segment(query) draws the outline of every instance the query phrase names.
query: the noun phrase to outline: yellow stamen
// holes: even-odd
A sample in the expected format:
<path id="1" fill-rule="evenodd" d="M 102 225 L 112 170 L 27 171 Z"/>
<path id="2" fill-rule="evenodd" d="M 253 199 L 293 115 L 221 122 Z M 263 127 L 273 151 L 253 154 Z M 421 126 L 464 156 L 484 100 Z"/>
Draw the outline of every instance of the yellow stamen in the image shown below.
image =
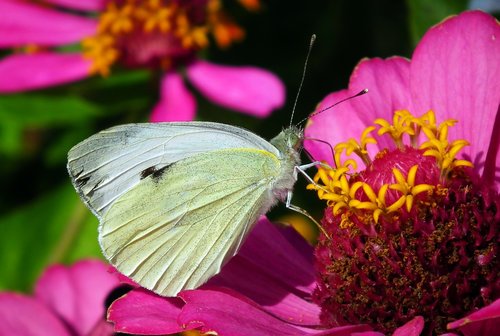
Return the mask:
<path id="1" fill-rule="evenodd" d="M 182 2 L 176 2 L 157 0 L 126 0 L 122 1 L 109 1 L 104 11 L 100 13 L 97 34 L 82 41 L 84 57 L 93 61 L 92 71 L 105 75 L 109 74 L 111 66 L 116 62 L 121 55 L 120 50 L 127 46 L 127 41 L 142 40 L 146 42 L 151 35 L 157 41 L 162 39 L 175 46 L 179 45 L 186 50 L 182 55 L 202 49 L 209 45 L 210 35 L 214 37 L 218 45 L 222 47 L 228 47 L 232 42 L 244 38 L 244 31 L 224 14 L 220 0 L 208 0 L 206 4 L 199 8 L 195 8 Z M 157 56 L 157 63 L 169 67 L 176 55 Z M 194 9 L 201 14 L 193 18 L 191 13 Z"/>
<path id="2" fill-rule="evenodd" d="M 353 139 L 337 144 L 334 148 L 334 158 L 336 169 L 319 168 L 314 180 L 318 185 L 308 185 L 308 189 L 317 190 L 319 198 L 327 201 L 328 206 L 332 207 L 333 213 L 342 216 L 342 225 L 346 226 L 351 222 L 346 216 L 356 215 L 363 222 L 370 219 L 378 224 L 381 216 L 396 216 L 399 211 L 403 209 L 410 213 L 415 204 L 415 198 L 420 194 L 434 194 L 445 188 L 428 184 L 416 184 L 418 165 L 412 166 L 405 177 L 397 167 L 393 169 L 394 184 L 384 184 L 376 191 L 364 181 L 349 182 L 357 168 L 356 161 L 348 157 L 354 153 L 359 156 L 367 167 L 371 164 L 366 145 L 378 143 L 370 134 L 376 127 L 370 126 L 363 131 L 360 142 Z M 423 155 L 435 157 L 437 166 L 441 169 L 441 175 L 444 179 L 450 171 L 459 166 L 472 166 L 471 162 L 457 158 L 459 151 L 469 143 L 464 140 L 458 140 L 448 143 L 448 130 L 458 121 L 449 119 L 437 125 L 434 112 L 430 110 L 420 117 L 414 117 L 408 110 L 401 110 L 394 113 L 392 124 L 383 119 L 375 119 L 375 124 L 379 126 L 378 133 L 381 136 L 388 134 L 399 149 L 404 147 L 404 136 L 409 135 L 411 146 L 418 148 L 417 140 L 422 133 L 428 139 L 419 146 L 423 151 Z M 386 204 L 388 190 L 402 194 L 399 198 L 391 204 Z M 375 158 L 380 158 L 388 153 L 388 149 L 382 149 Z"/>
<path id="3" fill-rule="evenodd" d="M 226 48 L 235 41 L 238 41 L 244 38 L 244 33 L 243 29 L 229 19 L 221 10 L 221 5 L 220 0 L 210 0 L 207 6 L 208 9 L 207 14 L 207 20 L 208 24 L 212 29 L 215 40 L 218 46 L 222 48 Z"/>
<path id="4" fill-rule="evenodd" d="M 363 182 L 362 183 L 362 187 L 365 194 L 369 198 L 370 202 L 362 202 L 355 208 L 362 209 L 371 210 L 373 211 L 372 215 L 375 223 L 379 223 L 378 222 L 380 215 L 388 212 L 386 207 L 386 203 L 385 199 L 389 185 L 387 184 L 383 184 L 376 195 L 374 191 L 371 186 Z"/>
<path id="5" fill-rule="evenodd" d="M 441 170 L 442 177 L 446 177 L 450 170 L 459 166 L 466 166 L 471 167 L 473 166 L 471 162 L 466 160 L 457 160 L 456 157 L 460 150 L 470 144 L 464 140 L 455 140 L 450 144 L 447 139 L 448 131 L 449 127 L 457 121 L 451 119 L 446 121 L 438 126 L 435 133 L 431 129 L 423 128 L 424 133 L 428 136 L 428 140 L 419 147 L 426 150 L 423 155 L 428 156 L 432 156 L 436 158 L 436 161 Z"/>
<path id="6" fill-rule="evenodd" d="M 171 27 L 171 22 L 170 20 L 174 13 L 174 7 L 160 8 L 156 9 L 153 13 L 142 13 L 139 15 L 143 16 L 144 24 L 144 31 L 149 33 L 156 30 L 162 33 L 166 33 L 170 31 Z"/>
<path id="7" fill-rule="evenodd" d="M 115 3 L 112 2 L 107 5 L 107 10 L 101 14 L 101 17 L 99 23 L 99 28 L 98 28 L 100 32 L 110 32 L 115 35 L 131 32 L 134 27 L 134 24 L 132 16 L 134 10 L 134 6 L 130 4 L 125 4 L 122 8 L 118 7 Z"/>
<path id="8" fill-rule="evenodd" d="M 110 72 L 110 66 L 117 60 L 119 56 L 119 52 L 115 46 L 115 42 L 114 38 L 110 35 L 98 35 L 98 36 L 86 38 L 81 42 L 85 50 L 84 57 L 93 61 L 91 69 L 91 73 L 98 73 L 104 76 L 108 76 Z"/>
<path id="9" fill-rule="evenodd" d="M 403 148 L 403 140 L 402 138 L 404 134 L 415 135 L 415 131 L 413 125 L 413 116 L 409 112 L 405 110 L 400 111 L 396 111 L 393 117 L 393 125 L 389 124 L 386 120 L 380 118 L 375 120 L 374 123 L 381 126 L 378 132 L 379 135 L 389 134 L 398 148 Z"/>
<path id="10" fill-rule="evenodd" d="M 362 160 L 366 165 L 370 164 L 371 160 L 368 154 L 367 145 L 370 144 L 375 144 L 377 143 L 375 139 L 369 135 L 375 128 L 374 126 L 370 126 L 365 129 L 362 133 L 361 138 L 361 143 L 352 138 L 347 141 L 348 142 L 338 144 L 335 148 L 335 152 L 339 154 L 335 157 L 340 163 L 340 157 L 341 153 L 345 150 L 346 155 L 350 156 L 353 153 L 357 154 Z"/>
<path id="11" fill-rule="evenodd" d="M 397 182 L 397 183 L 390 185 L 389 188 L 393 190 L 396 190 L 403 194 L 400 199 L 396 202 L 398 206 L 391 205 L 389 208 L 391 208 L 390 212 L 396 211 L 404 204 L 406 204 L 406 210 L 410 213 L 413 203 L 414 197 L 418 194 L 432 190 L 434 186 L 427 184 L 423 184 L 415 185 L 416 180 L 416 176 L 418 165 L 413 165 L 410 169 L 406 178 L 403 175 L 397 168 L 393 168 L 393 174 Z"/>
<path id="12" fill-rule="evenodd" d="M 260 1 L 258 0 L 238 0 L 242 6 L 243 5 L 247 10 L 252 11 L 256 11 L 260 9 Z"/>
<path id="13" fill-rule="evenodd" d="M 227 48 L 234 41 L 242 40 L 245 35 L 244 31 L 237 25 L 233 23 L 230 22 L 226 23 L 219 23 L 214 25 L 214 36 L 217 43 L 219 47 L 223 48 Z"/>
<path id="14" fill-rule="evenodd" d="M 357 164 L 355 160 L 351 159 L 345 160 L 347 161 L 342 162 L 341 157 L 343 152 L 349 147 L 349 143 L 339 143 L 334 149 L 334 155 L 335 166 L 338 167 L 350 167 L 354 170 L 358 169 L 357 168 Z"/>

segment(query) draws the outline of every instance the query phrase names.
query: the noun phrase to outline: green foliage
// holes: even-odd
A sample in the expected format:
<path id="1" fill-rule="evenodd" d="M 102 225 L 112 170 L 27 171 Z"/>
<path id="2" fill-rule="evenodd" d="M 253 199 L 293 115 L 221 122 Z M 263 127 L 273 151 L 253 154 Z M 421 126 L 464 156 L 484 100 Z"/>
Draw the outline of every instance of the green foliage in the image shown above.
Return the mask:
<path id="1" fill-rule="evenodd" d="M 97 221 L 81 202 L 70 184 L 66 183 L 65 185 L 43 195 L 32 203 L 23 206 L 0 217 L 0 230 L 2 234 L 0 249 L 0 265 L 2 265 L 2 275 L 0 279 L 0 289 L 30 291 L 33 283 L 47 265 L 59 262 L 69 263 L 84 257 L 100 257 L 100 251 L 96 240 L 97 226 Z"/>
<path id="2" fill-rule="evenodd" d="M 23 141 L 24 137 L 29 130 L 41 129 L 51 127 L 63 127 L 82 122 L 99 116 L 101 111 L 99 107 L 77 96 L 68 96 L 44 95 L 43 94 L 20 94 L 4 96 L 0 96 L 0 152 L 10 156 L 20 152 L 23 148 Z"/>

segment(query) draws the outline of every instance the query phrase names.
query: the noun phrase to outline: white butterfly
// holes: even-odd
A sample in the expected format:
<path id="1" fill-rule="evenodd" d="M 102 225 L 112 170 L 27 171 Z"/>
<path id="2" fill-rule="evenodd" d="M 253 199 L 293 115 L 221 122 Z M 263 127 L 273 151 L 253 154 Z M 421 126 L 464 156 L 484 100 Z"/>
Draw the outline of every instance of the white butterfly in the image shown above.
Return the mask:
<path id="1" fill-rule="evenodd" d="M 120 271 L 144 287 L 164 296 L 175 296 L 180 290 L 196 288 L 220 271 L 221 267 L 237 252 L 259 216 L 266 213 L 278 200 L 287 202 L 285 206 L 308 215 L 304 210 L 291 205 L 292 189 L 298 173 L 317 163 L 300 166 L 300 151 L 303 139 L 302 131 L 295 127 L 287 128 L 269 142 L 244 129 L 223 124 L 206 122 L 181 122 L 177 123 L 133 124 L 114 127 L 96 134 L 72 148 L 68 155 L 68 170 L 74 185 L 83 200 L 100 221 L 99 240 L 104 256 Z"/>

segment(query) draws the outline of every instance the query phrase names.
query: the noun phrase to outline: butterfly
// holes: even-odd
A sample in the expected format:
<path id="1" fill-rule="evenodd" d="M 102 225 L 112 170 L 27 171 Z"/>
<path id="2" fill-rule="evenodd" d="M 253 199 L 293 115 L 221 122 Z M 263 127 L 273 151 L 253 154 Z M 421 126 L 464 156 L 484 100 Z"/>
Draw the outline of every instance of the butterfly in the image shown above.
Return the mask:
<path id="1" fill-rule="evenodd" d="M 220 271 L 222 266 L 237 252 L 257 220 L 279 201 L 284 201 L 287 207 L 310 216 L 303 210 L 291 204 L 292 192 L 298 173 L 317 164 L 316 162 L 301 166 L 300 153 L 303 141 L 302 130 L 294 126 L 285 129 L 269 142 L 245 129 L 224 124 L 208 122 L 169 122 L 120 125 L 100 132 L 81 142 L 69 151 L 67 167 L 73 184 L 84 202 L 99 220 L 98 240 L 104 255 L 113 266 L 140 285 L 162 296 L 175 296 L 180 290 L 197 288 Z"/>

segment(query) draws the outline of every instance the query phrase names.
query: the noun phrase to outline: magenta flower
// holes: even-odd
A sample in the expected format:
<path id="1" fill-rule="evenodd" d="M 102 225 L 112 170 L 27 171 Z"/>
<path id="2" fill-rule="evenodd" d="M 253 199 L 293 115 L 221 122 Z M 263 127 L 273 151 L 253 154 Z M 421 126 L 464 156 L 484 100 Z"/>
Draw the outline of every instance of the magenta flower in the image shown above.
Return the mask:
<path id="1" fill-rule="evenodd" d="M 309 141 L 306 146 L 316 157 L 338 165 L 337 170 L 321 170 L 316 178 L 323 186 L 322 195 L 345 216 L 334 215 L 330 206 L 323 222 L 332 237 L 331 241 L 323 236 L 316 250 L 316 271 L 313 266 L 313 250 L 291 229 L 279 228 L 263 219 L 257 224 L 239 253 L 207 284 L 196 290 L 183 291 L 176 298 L 164 298 L 144 289 L 136 288 L 112 304 L 107 315 L 119 332 L 146 334 L 167 334 L 193 329 L 225 335 L 338 335 L 379 336 L 386 334 L 410 336 L 457 332 L 467 336 L 493 334 L 500 317 L 498 245 L 500 216 L 500 202 L 494 175 L 497 170 L 498 139 L 499 67 L 499 26 L 492 17 L 480 12 L 467 12 L 433 27 L 421 41 L 411 61 L 401 58 L 365 60 L 355 70 L 348 90 L 332 94 L 321 103 L 318 110 L 368 86 L 370 93 L 313 118 L 306 130 L 308 136 L 342 144 L 334 151 L 340 154 L 334 159 L 330 148 L 322 143 Z M 393 127 L 380 118 L 377 123 L 386 126 L 379 136 L 364 134 L 365 143 L 342 142 L 360 133 L 376 118 L 391 117 L 398 111 Z M 350 187 L 357 182 L 352 198 L 359 197 L 358 202 L 342 204 L 328 187 Z M 381 159 L 390 172 L 369 177 L 360 165 L 374 166 Z M 441 152 L 438 148 L 449 137 L 468 138 L 472 145 L 466 150 L 463 142 L 449 142 Z M 392 212 L 368 206 L 373 194 L 376 200 L 385 199 Z M 361 158 L 345 166 L 345 148 L 359 153 Z M 405 145 L 408 137 L 413 146 L 426 137 L 434 139 L 421 150 Z M 453 120 L 437 124 L 434 116 L 447 120 L 454 113 L 460 121 L 453 129 Z M 426 114 L 431 106 L 435 112 L 416 119 L 403 108 Z M 387 176 L 393 180 L 387 187 L 377 189 L 376 182 L 382 183 Z M 351 176 L 344 173 L 356 163 L 360 168 Z M 410 191 L 401 196 L 400 175 L 405 179 L 404 187 Z M 338 185 L 332 182 L 336 172 L 345 178 Z M 469 168 L 468 157 L 476 163 L 474 170 Z M 384 138 L 383 131 L 395 137 L 389 141 Z M 370 193 L 369 182 L 380 193 Z M 391 150 L 401 150 L 395 157 L 390 158 Z M 367 161 L 372 155 L 378 153 L 376 160 Z M 438 277 L 424 277 L 438 271 Z M 404 136 L 396 136 L 402 126 Z M 439 182 L 445 184 L 436 192 Z M 432 195 L 434 203 L 426 203 Z M 431 258 L 426 265 L 423 257 Z M 356 219 L 353 214 L 365 215 Z M 362 249 L 369 245 L 373 250 Z"/>
<path id="2" fill-rule="evenodd" d="M 108 319 L 115 323 L 115 330 L 120 332 L 142 334 L 170 334 L 186 330 L 197 329 L 203 332 L 215 331 L 219 335 L 349 335 L 351 332 L 369 330 L 368 326 L 347 326 L 325 330 L 321 327 L 319 319 L 319 307 L 310 302 L 311 293 L 315 287 L 315 280 L 312 265 L 312 248 L 292 229 L 278 228 L 263 217 L 250 234 L 239 253 L 225 266 L 221 272 L 199 289 L 182 291 L 178 297 L 170 298 L 161 297 L 148 290 L 140 288 L 135 289 L 113 303 L 108 312 Z"/>
<path id="3" fill-rule="evenodd" d="M 59 336 L 68 335 L 112 335 L 113 330 L 111 325 L 105 322 L 105 300 L 108 295 L 119 283 L 116 277 L 108 273 L 108 266 L 97 260 L 80 261 L 69 267 L 58 265 L 47 268 L 36 284 L 33 296 L 10 292 L 0 292 L 0 335 L 22 335 L 26 336 L 43 335 Z"/>
<path id="4" fill-rule="evenodd" d="M 411 61 L 401 58 L 362 60 L 352 75 L 348 90 L 333 93 L 323 100 L 317 109 L 321 109 L 367 86 L 371 93 L 341 105 L 337 109 L 314 116 L 306 129 L 306 136 L 318 138 L 333 144 L 334 149 L 310 141 L 305 146 L 315 159 L 328 161 L 334 169 L 321 168 L 315 178 L 317 185 L 310 185 L 328 205 L 322 224 L 331 238 L 321 236 L 315 252 L 318 286 L 314 293 L 314 301 L 322 307 L 321 320 L 325 326 L 365 323 L 382 332 L 390 333 L 403 323 L 419 317 L 423 334 L 439 334 L 458 327 L 462 333 L 469 335 L 485 335 L 494 333 L 492 328 L 500 316 L 500 264 L 498 260 L 500 233 L 499 161 L 500 104 L 500 27 L 493 17 L 476 10 L 448 19 L 429 30 L 417 47 Z M 469 314 L 467 318 L 450 323 Z"/>
<path id="5" fill-rule="evenodd" d="M 212 35 L 219 47 L 226 47 L 234 41 L 243 38 L 244 32 L 224 14 L 220 0 L 163 1 L 156 0 L 140 1 L 100 0 L 84 1 L 50 0 L 52 7 L 21 0 L 0 0 L 0 48 L 15 48 L 15 52 L 0 60 L 0 93 L 9 93 L 43 88 L 80 80 L 97 73 L 107 76 L 116 62 L 128 67 L 146 67 L 164 72 L 161 82 L 160 100 L 153 110 L 151 121 L 193 120 L 197 101 L 185 86 L 183 73 L 198 90 L 209 99 L 222 106 L 263 118 L 284 104 L 284 86 L 276 76 L 260 68 L 215 65 L 197 58 L 197 54 L 207 47 Z M 81 44 L 83 52 L 63 52 L 60 48 L 74 44 Z M 70 13 L 65 9 L 98 14 L 98 19 Z"/>
<path id="6" fill-rule="evenodd" d="M 108 320 L 114 322 L 116 332 L 146 335 L 171 334 L 194 329 L 204 332 L 212 331 L 222 336 L 257 335 L 267 336 L 282 335 L 384 336 L 367 325 L 348 325 L 328 328 L 322 324 L 319 318 L 321 308 L 310 301 L 316 285 L 313 264 L 313 249 L 292 228 L 279 228 L 263 217 L 251 233 L 241 250 L 223 269 L 220 273 L 199 289 L 183 291 L 178 297 L 170 298 L 161 297 L 152 292 L 142 288 L 136 288 L 113 303 L 108 312 Z M 454 322 L 453 328 L 476 328 L 475 323 L 483 326 L 489 323 L 495 323 L 492 317 L 500 318 L 498 314 L 500 300 L 494 304 L 475 313 L 463 320 Z M 415 336 L 420 334 L 424 326 L 423 318 L 417 317 L 396 330 L 393 335 Z"/>

